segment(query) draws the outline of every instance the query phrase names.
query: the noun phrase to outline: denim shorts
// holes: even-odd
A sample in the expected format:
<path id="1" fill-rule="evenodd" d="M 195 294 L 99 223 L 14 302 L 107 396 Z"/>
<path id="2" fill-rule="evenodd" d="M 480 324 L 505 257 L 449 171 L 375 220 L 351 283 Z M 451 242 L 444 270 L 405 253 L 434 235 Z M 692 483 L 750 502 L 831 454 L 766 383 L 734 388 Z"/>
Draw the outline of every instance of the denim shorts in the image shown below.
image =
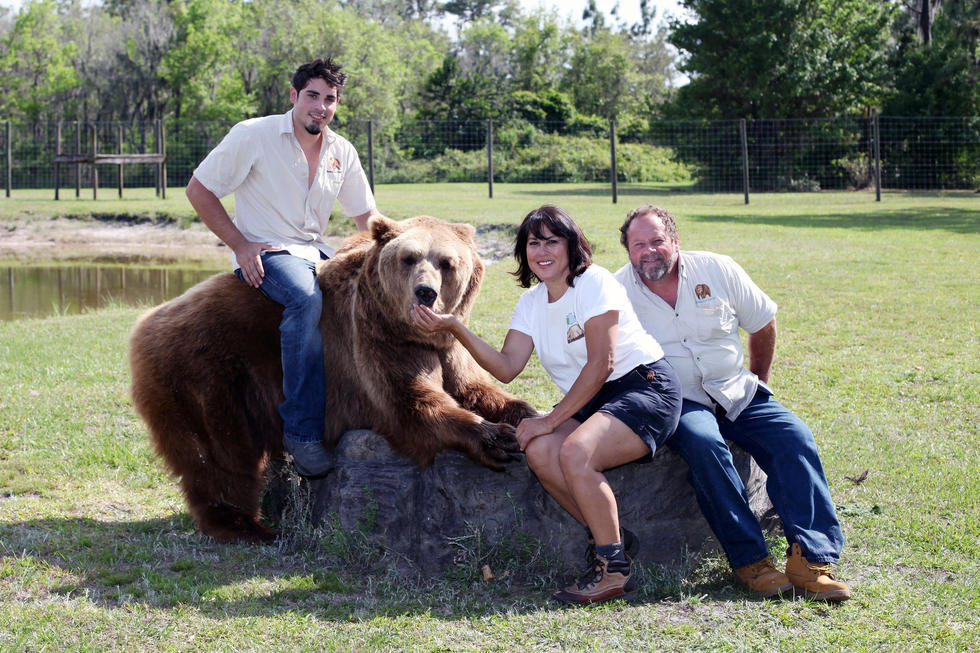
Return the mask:
<path id="1" fill-rule="evenodd" d="M 572 417 L 582 423 L 598 411 L 612 415 L 624 423 L 650 447 L 650 453 L 635 462 L 649 463 L 658 446 L 663 445 L 676 430 L 680 416 L 682 400 L 680 383 L 676 373 L 667 360 L 663 358 L 655 362 L 638 366 L 620 378 L 605 383 L 591 400 Z"/>

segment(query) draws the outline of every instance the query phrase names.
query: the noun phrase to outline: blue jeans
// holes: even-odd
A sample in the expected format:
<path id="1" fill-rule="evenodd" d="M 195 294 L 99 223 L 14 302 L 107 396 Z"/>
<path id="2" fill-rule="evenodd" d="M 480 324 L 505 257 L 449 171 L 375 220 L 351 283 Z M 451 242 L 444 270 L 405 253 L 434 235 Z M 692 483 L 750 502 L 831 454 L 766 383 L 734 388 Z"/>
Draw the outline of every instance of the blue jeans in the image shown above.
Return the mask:
<path id="1" fill-rule="evenodd" d="M 747 451 L 768 476 L 766 488 L 770 499 L 781 520 L 788 544 L 799 543 L 805 557 L 811 562 L 837 562 L 843 547 L 843 537 L 812 433 L 802 420 L 783 406 L 761 387 L 750 404 L 733 422 L 722 416 L 718 417 L 711 408 L 692 401 L 684 400 L 678 430 L 668 442 L 689 464 L 688 476 L 703 514 L 723 548 L 731 566 L 737 568 L 755 563 L 768 555 L 765 539 L 759 523 L 749 507 L 746 490 L 733 464 L 731 453 L 725 441 L 729 440 Z"/>
<path id="2" fill-rule="evenodd" d="M 318 441 L 322 438 L 325 425 L 325 376 L 322 337 L 319 327 L 322 305 L 322 295 L 316 277 L 314 263 L 281 250 L 263 254 L 262 261 L 265 275 L 259 289 L 266 296 L 284 307 L 280 328 L 284 402 L 278 408 L 284 424 L 284 436 L 295 441 L 305 442 Z M 242 279 L 240 268 L 234 271 Z"/>

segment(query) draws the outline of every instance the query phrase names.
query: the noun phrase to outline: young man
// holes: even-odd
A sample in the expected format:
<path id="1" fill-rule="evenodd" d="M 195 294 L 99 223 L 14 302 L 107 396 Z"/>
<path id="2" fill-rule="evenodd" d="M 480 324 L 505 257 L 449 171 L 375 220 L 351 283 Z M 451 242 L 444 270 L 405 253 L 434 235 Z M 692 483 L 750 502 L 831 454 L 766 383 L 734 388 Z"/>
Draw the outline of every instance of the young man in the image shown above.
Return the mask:
<path id="1" fill-rule="evenodd" d="M 621 228 L 621 239 L 631 261 L 615 274 L 625 287 L 640 321 L 661 345 L 681 380 L 683 400 L 680 423 L 670 443 L 690 465 L 689 478 L 702 511 L 723 548 L 738 579 L 752 591 L 767 598 L 795 590 L 817 600 L 842 601 L 851 596 L 847 585 L 834 579 L 831 565 L 837 562 L 843 546 L 843 537 L 812 433 L 797 416 L 777 402 L 767 384 L 776 343 L 776 305 L 731 258 L 707 252 L 681 251 L 675 221 L 668 211 L 647 205 L 630 212 Z M 751 454 L 768 477 L 767 492 L 782 521 L 789 548 L 785 573 L 776 569 L 770 559 L 762 529 L 750 509 L 745 488 L 735 468 L 725 439 L 731 440 Z M 749 368 L 745 369 L 739 327 L 748 332 Z"/>
<path id="2" fill-rule="evenodd" d="M 322 298 L 315 274 L 315 264 L 335 253 L 322 236 L 336 201 L 363 231 L 370 217 L 378 214 L 372 193 L 353 145 L 327 127 L 335 114 L 347 75 L 330 58 L 303 64 L 293 74 L 290 98 L 293 108 L 285 114 L 246 120 L 235 125 L 216 148 L 196 168 L 185 193 L 203 222 L 233 251 L 235 271 L 239 278 L 285 308 L 280 325 L 284 400 L 279 409 L 284 425 L 283 443 L 300 475 L 311 478 L 322 477 L 330 467 L 330 459 L 322 444 L 325 414 L 325 374 L 319 322 Z M 235 192 L 235 218 L 231 219 L 218 198 Z"/>

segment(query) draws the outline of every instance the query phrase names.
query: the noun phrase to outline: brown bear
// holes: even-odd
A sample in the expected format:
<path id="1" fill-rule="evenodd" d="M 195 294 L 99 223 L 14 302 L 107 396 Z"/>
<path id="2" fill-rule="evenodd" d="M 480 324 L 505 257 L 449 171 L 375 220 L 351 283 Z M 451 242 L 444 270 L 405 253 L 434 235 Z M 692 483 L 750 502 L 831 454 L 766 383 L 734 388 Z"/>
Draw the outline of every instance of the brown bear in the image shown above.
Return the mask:
<path id="1" fill-rule="evenodd" d="M 400 222 L 375 217 L 368 231 L 347 239 L 334 258 L 320 264 L 316 272 L 324 295 L 321 322 L 327 378 L 327 415 L 324 440 L 329 449 L 349 429 L 368 428 L 384 436 L 397 451 L 425 466 L 447 448 L 462 451 L 481 464 L 497 470 L 518 450 L 512 427 L 535 410 L 498 387 L 451 335 L 424 333 L 413 326 L 409 313 L 412 303 L 424 303 L 467 322 L 485 270 L 475 248 L 474 227 L 421 216 Z M 282 424 L 277 409 L 283 398 L 278 327 L 282 308 L 229 273 L 219 274 L 141 316 L 130 339 L 133 404 L 148 425 L 155 449 L 178 479 L 191 513 L 200 531 L 222 541 L 264 541 L 277 534 L 260 522 L 260 503 L 268 461 L 282 457 Z"/>

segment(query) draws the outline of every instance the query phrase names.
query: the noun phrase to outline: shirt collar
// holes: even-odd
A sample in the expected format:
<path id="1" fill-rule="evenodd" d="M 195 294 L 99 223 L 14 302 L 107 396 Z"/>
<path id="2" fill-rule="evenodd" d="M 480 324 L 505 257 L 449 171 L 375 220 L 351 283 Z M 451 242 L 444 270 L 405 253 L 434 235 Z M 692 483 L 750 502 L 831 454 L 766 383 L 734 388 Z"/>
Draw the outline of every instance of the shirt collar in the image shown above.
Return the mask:
<path id="1" fill-rule="evenodd" d="M 293 116 L 293 109 L 290 109 L 288 112 L 282 115 L 282 120 L 280 124 L 280 135 L 294 135 Z M 327 126 L 325 126 L 322 132 L 327 144 L 332 144 L 336 138 L 335 133 Z"/>

